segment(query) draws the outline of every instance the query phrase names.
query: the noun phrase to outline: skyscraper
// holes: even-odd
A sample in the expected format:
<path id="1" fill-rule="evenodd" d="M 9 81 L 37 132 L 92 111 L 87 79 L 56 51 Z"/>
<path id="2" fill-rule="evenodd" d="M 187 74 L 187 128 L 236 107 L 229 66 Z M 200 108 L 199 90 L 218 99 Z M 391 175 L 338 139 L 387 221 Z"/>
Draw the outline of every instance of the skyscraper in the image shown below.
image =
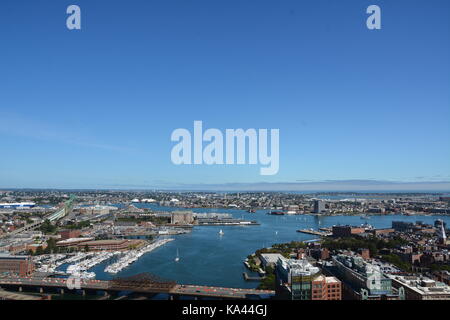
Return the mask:
<path id="1" fill-rule="evenodd" d="M 325 203 L 321 200 L 315 200 L 314 202 L 314 206 L 313 213 L 321 213 L 325 211 Z"/>

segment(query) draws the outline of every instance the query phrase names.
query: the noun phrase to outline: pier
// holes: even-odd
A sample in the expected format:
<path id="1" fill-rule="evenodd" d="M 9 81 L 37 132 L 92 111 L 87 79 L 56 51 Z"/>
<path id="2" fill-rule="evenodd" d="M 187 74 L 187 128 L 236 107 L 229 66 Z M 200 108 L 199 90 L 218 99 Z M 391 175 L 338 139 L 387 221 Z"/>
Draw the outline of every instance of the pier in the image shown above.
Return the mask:
<path id="1" fill-rule="evenodd" d="M 264 279 L 266 277 L 250 276 L 246 273 L 248 272 L 243 272 L 243 276 L 245 281 L 260 281 Z"/>
<path id="2" fill-rule="evenodd" d="M 330 236 L 333 234 L 330 232 L 321 231 L 305 229 L 300 229 L 302 230 L 297 230 L 297 232 L 313 235 L 324 237 Z"/>

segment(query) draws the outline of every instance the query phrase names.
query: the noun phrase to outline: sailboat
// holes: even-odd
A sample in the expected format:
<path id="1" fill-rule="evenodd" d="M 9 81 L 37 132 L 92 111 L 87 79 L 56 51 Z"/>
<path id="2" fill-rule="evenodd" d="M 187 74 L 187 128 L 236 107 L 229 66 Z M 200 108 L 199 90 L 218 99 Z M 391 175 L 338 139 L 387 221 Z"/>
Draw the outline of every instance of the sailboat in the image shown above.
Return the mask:
<path id="1" fill-rule="evenodd" d="M 179 253 L 177 248 L 177 254 L 175 260 L 175 262 L 179 262 L 180 258 L 179 257 Z"/>
<path id="2" fill-rule="evenodd" d="M 220 229 L 219 234 L 219 235 L 223 236 L 221 235 L 224 235 L 224 233 L 222 229 Z"/>

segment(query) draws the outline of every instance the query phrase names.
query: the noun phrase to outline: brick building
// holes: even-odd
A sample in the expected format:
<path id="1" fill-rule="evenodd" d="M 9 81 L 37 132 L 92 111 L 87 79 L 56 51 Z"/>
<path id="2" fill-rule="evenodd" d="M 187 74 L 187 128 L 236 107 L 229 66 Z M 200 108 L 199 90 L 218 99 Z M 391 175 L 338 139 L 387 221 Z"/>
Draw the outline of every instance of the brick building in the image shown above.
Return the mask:
<path id="1" fill-rule="evenodd" d="M 30 275 L 34 272 L 34 264 L 30 256 L 17 256 L 6 254 L 0 254 L 0 275 L 18 275 L 22 277 Z"/>
<path id="2" fill-rule="evenodd" d="M 358 254 L 365 260 L 371 259 L 370 258 L 370 250 L 365 248 L 362 248 L 358 249 Z"/>
<path id="3" fill-rule="evenodd" d="M 321 275 L 312 280 L 312 293 L 311 300 L 341 300 L 342 298 L 341 282 L 337 278 L 333 277 L 328 277 Z"/>
<path id="4" fill-rule="evenodd" d="M 57 247 L 67 247 L 74 248 L 78 250 L 83 250 L 86 248 L 90 251 L 123 251 L 128 250 L 131 248 L 136 248 L 141 246 L 147 243 L 143 240 L 130 240 L 126 239 L 114 240 L 94 240 L 91 238 L 73 238 L 57 242 Z"/>
<path id="5" fill-rule="evenodd" d="M 60 232 L 61 238 L 61 240 L 64 240 L 72 238 L 76 238 L 80 237 L 81 233 L 81 231 L 79 230 L 64 230 Z"/>

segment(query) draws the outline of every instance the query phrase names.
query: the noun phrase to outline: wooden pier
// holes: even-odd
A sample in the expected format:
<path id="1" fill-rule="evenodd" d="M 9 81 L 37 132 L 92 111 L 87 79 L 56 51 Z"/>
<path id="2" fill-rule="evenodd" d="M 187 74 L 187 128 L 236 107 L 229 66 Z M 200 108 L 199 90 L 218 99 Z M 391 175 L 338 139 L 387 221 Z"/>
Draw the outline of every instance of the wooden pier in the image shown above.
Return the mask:
<path id="1" fill-rule="evenodd" d="M 306 229 L 300 229 L 302 230 L 297 230 L 297 232 L 308 234 L 319 236 L 326 237 L 326 236 L 330 236 L 333 234 L 330 232 L 319 231 Z"/>

